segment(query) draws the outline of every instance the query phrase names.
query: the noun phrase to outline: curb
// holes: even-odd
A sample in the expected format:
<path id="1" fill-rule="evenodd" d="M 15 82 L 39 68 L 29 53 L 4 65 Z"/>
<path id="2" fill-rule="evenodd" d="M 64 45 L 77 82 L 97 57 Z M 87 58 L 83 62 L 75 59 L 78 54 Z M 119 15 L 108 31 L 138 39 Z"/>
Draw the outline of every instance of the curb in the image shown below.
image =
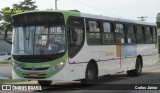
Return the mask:
<path id="1" fill-rule="evenodd" d="M 10 62 L 0 62 L 0 64 L 10 64 Z"/>
<path id="2" fill-rule="evenodd" d="M 0 77 L 0 79 L 9 79 L 9 77 Z"/>
<path id="3" fill-rule="evenodd" d="M 37 84 L 37 81 L 27 81 L 23 82 L 13 83 L 14 84 Z"/>
<path id="4" fill-rule="evenodd" d="M 9 62 L 0 62 L 0 66 L 10 66 L 13 65 Z"/>
<path id="5" fill-rule="evenodd" d="M 154 64 L 160 64 L 160 61 L 159 61 Z"/>

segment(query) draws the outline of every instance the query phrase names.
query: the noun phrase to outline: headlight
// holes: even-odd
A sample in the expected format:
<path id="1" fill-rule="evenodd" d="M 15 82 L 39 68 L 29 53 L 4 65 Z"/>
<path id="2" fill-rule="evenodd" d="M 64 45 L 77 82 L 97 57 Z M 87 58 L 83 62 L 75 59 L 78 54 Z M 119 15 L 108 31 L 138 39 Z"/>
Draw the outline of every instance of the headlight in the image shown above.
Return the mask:
<path id="1" fill-rule="evenodd" d="M 14 64 L 14 68 L 19 71 L 21 71 L 23 70 L 19 67 L 15 65 Z"/>
<path id="2" fill-rule="evenodd" d="M 64 67 L 65 63 L 66 62 L 60 62 L 59 65 L 63 67 Z"/>
<path id="3" fill-rule="evenodd" d="M 48 71 L 50 72 L 58 70 L 64 67 L 65 63 L 66 62 L 60 62 L 60 63 L 56 65 L 49 68 Z"/>

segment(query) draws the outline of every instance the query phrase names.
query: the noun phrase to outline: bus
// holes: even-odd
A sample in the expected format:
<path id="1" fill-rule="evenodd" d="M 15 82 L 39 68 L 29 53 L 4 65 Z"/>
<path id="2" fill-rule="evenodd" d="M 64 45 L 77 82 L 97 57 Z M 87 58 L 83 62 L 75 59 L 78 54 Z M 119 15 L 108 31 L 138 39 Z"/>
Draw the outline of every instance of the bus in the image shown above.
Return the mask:
<path id="1" fill-rule="evenodd" d="M 12 71 L 12 79 L 18 79 L 37 80 L 39 84 L 44 85 L 50 85 L 54 81 L 73 81 L 78 80 L 82 82 L 82 84 L 91 84 L 95 82 L 98 78 L 100 76 L 117 74 L 126 71 L 128 76 L 140 76 L 142 72 L 142 68 L 147 66 L 151 66 L 158 61 L 158 51 L 157 36 L 156 23 L 150 23 L 110 17 L 105 16 L 82 13 L 78 11 L 62 10 L 36 10 L 17 14 L 12 17 L 13 21 L 12 23 L 13 29 L 12 42 L 12 62 L 13 66 Z M 7 36 L 4 37 L 7 38 Z"/>

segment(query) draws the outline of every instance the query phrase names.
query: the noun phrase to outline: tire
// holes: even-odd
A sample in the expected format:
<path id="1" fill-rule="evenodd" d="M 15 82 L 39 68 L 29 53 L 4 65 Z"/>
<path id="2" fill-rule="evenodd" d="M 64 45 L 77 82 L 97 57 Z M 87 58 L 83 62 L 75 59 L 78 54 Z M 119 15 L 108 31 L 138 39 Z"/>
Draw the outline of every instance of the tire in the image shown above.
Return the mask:
<path id="1" fill-rule="evenodd" d="M 81 83 L 85 85 L 94 84 L 97 80 L 97 75 L 98 77 L 97 72 L 97 71 L 96 67 L 92 64 L 88 64 L 85 74 L 85 79 L 83 79 L 82 78 Z"/>
<path id="2" fill-rule="evenodd" d="M 140 58 L 137 58 L 135 68 L 134 70 L 127 71 L 127 75 L 130 76 L 140 76 L 142 72 L 142 63 L 141 65 L 142 61 Z"/>
<path id="3" fill-rule="evenodd" d="M 38 83 L 42 86 L 50 86 L 52 82 L 53 81 L 47 80 L 38 80 Z"/>
<path id="4" fill-rule="evenodd" d="M 140 58 L 138 58 L 136 64 L 136 69 L 134 70 L 135 74 L 135 76 L 140 76 L 142 72 L 142 65 L 141 64 L 142 62 Z"/>
<path id="5" fill-rule="evenodd" d="M 135 70 L 130 70 L 128 71 L 127 72 L 127 76 L 135 76 L 133 75 L 134 71 Z"/>

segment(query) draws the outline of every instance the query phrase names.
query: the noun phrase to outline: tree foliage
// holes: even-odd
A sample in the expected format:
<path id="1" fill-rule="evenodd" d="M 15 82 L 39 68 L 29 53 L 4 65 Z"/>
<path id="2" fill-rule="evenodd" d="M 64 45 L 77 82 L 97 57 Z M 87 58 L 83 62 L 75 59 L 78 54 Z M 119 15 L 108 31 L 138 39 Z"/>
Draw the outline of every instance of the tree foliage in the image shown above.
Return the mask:
<path id="1" fill-rule="evenodd" d="M 2 21 L 2 14 L 0 12 L 0 21 Z"/>
<path id="2" fill-rule="evenodd" d="M 34 10 L 38 9 L 36 8 L 38 7 L 34 4 L 37 3 L 31 0 L 23 0 L 25 1 L 18 3 L 20 4 L 14 4 L 12 5 L 13 9 L 18 9 L 24 12 Z"/>
<path id="3" fill-rule="evenodd" d="M 2 13 L 2 21 L 6 23 L 10 23 L 11 21 L 11 15 L 13 14 L 10 14 Z M 1 10 L 10 10 L 12 8 L 8 7 L 6 7 Z"/>
<path id="4" fill-rule="evenodd" d="M 37 2 L 30 0 L 25 0 L 16 4 L 13 4 L 12 7 L 8 7 L 2 8 L 2 12 L 4 10 L 21 10 L 23 12 L 34 10 L 38 9 L 36 8 L 38 7 L 34 4 Z M 0 13 L 0 22 L 1 20 L 0 27 L 0 31 L 3 31 L 6 25 L 12 22 L 12 15 L 16 13 L 2 13 L 4 12 Z"/>

